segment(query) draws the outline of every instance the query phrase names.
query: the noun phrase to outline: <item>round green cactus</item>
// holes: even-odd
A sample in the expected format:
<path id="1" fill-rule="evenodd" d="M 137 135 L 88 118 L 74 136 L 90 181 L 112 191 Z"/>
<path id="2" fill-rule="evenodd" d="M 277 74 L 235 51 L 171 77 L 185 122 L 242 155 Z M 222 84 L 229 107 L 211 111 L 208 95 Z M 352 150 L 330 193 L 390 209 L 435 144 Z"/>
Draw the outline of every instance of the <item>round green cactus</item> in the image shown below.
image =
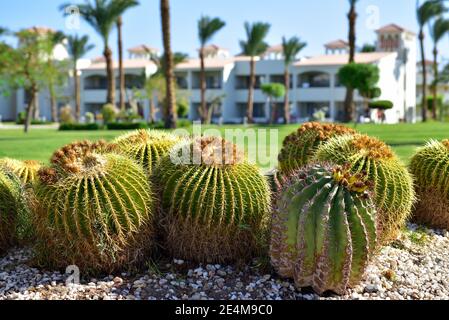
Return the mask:
<path id="1" fill-rule="evenodd" d="M 349 164 L 352 173 L 365 173 L 373 183 L 375 194 L 375 202 L 378 209 L 379 244 L 383 244 L 395 239 L 411 214 L 411 210 L 415 199 L 415 195 L 413 187 L 413 180 L 406 168 L 390 148 L 380 140 L 363 135 L 345 135 L 335 137 L 331 139 L 326 143 L 319 147 L 316 154 L 316 160 L 321 161 L 326 161 L 341 165 Z"/>
<path id="2" fill-rule="evenodd" d="M 173 146 L 181 141 L 182 139 L 172 134 L 154 130 L 139 130 L 134 132 L 129 133 L 118 138 L 114 141 L 122 152 L 142 165 L 148 174 L 152 173 L 155 167 L 159 162 L 163 156 L 167 155 L 169 151 Z"/>
<path id="3" fill-rule="evenodd" d="M 24 236 L 24 228 L 27 226 L 26 221 L 29 217 L 26 210 L 25 200 L 23 190 L 19 178 L 12 172 L 4 168 L 0 168 L 0 253 L 4 252 L 12 246 L 17 244 Z"/>
<path id="4" fill-rule="evenodd" d="M 0 159 L 0 166 L 4 166 L 12 171 L 19 177 L 23 184 L 27 184 L 32 183 L 36 180 L 37 173 L 41 166 L 39 162 L 31 160 L 22 161 L 8 158 L 3 158 L 5 159 Z"/>
<path id="5" fill-rule="evenodd" d="M 434 140 L 418 150 L 411 160 L 410 169 L 416 180 L 416 188 L 418 201 L 414 209 L 414 219 L 418 222 L 438 228 L 449 229 L 449 176 L 448 172 L 449 164 L 449 140 L 444 140 L 440 142 Z"/>
<path id="6" fill-rule="evenodd" d="M 274 212 L 270 253 L 272 264 L 282 277 L 294 278 L 297 288 L 312 287 L 317 293 L 321 294 L 327 291 L 331 291 L 341 294 L 345 292 L 347 288 L 356 284 L 361 280 L 367 263 L 376 246 L 376 230 L 375 217 L 376 211 L 371 199 L 371 195 L 367 191 L 368 186 L 362 174 L 351 175 L 348 168 L 317 163 L 311 166 L 307 166 L 285 179 L 278 194 Z"/>
<path id="7" fill-rule="evenodd" d="M 115 154 L 111 146 L 104 142 L 93 143 L 85 141 L 71 144 L 56 152 L 52 158 L 50 167 L 41 169 L 38 173 L 39 178 L 35 186 L 35 194 L 33 205 L 38 242 L 37 246 L 38 260 L 43 266 L 64 267 L 68 265 L 76 265 L 85 272 L 112 272 L 118 268 L 141 260 L 152 246 L 152 198 L 151 187 L 142 168 L 131 159 Z"/>
<path id="8" fill-rule="evenodd" d="M 333 124 L 322 124 L 314 122 L 309 123 L 305 123 L 295 132 L 286 137 L 283 143 L 283 147 L 280 152 L 278 159 L 281 173 L 287 175 L 304 166 L 310 163 L 314 156 L 317 148 L 324 142 L 333 137 L 348 134 L 356 134 L 354 130 L 341 125 Z"/>
<path id="9" fill-rule="evenodd" d="M 270 206 L 270 193 L 268 183 L 257 167 L 246 162 L 242 154 L 235 145 L 220 138 L 199 138 L 173 149 L 170 156 L 165 157 L 162 161 L 157 174 L 161 187 L 162 206 L 166 219 L 167 248 L 173 257 L 199 262 L 220 263 L 249 259 L 266 249 Z M 186 151 L 188 154 L 181 163 L 171 156 L 181 150 Z"/>

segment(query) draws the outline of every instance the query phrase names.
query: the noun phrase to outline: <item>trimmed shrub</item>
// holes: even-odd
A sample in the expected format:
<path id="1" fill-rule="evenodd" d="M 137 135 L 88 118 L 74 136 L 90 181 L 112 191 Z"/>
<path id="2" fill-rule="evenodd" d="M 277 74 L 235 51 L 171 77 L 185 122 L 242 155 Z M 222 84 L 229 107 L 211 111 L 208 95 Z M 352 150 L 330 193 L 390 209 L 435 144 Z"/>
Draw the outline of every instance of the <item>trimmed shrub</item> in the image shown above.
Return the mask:
<path id="1" fill-rule="evenodd" d="M 378 213 L 379 243 L 383 244 L 395 239 L 410 216 L 415 197 L 412 178 L 406 168 L 390 148 L 384 143 L 378 139 L 362 135 L 345 135 L 335 137 L 319 147 L 316 153 L 316 160 L 329 162 L 341 165 L 349 164 L 352 174 L 365 173 L 373 184 L 375 195 L 375 203 L 379 211 Z"/>
<path id="2" fill-rule="evenodd" d="M 449 166 L 449 140 L 444 140 L 440 142 L 432 140 L 425 146 L 417 150 L 416 154 L 412 157 L 410 169 L 416 180 L 415 186 L 418 198 L 418 201 L 414 209 L 414 218 L 417 222 L 425 224 L 435 228 L 440 228 L 449 229 L 449 175 L 447 169 Z"/>
<path id="3" fill-rule="evenodd" d="M 58 151 L 53 155 L 50 166 L 39 171 L 39 179 L 35 186 L 35 192 L 32 203 L 38 240 L 36 245 L 37 261 L 42 266 L 54 268 L 64 268 L 69 265 L 76 265 L 85 273 L 109 273 L 143 261 L 153 245 L 153 230 L 152 226 L 153 210 L 152 189 L 142 168 L 132 160 L 115 153 L 114 147 L 104 142 L 93 143 L 85 141 L 68 145 Z"/>
<path id="4" fill-rule="evenodd" d="M 171 155 L 164 158 L 158 168 L 157 176 L 161 191 L 162 208 L 165 215 L 163 225 L 165 226 L 166 246 L 171 256 L 196 262 L 213 263 L 222 263 L 240 261 L 247 261 L 255 256 L 263 253 L 266 249 L 269 223 L 270 197 L 268 182 L 255 165 L 248 164 L 236 146 L 220 138 L 206 137 L 177 146 L 171 151 Z M 186 161 L 177 161 L 172 157 L 182 151 Z"/>
<path id="5" fill-rule="evenodd" d="M 372 196 L 367 192 L 368 186 L 363 175 L 351 175 L 348 168 L 323 164 L 316 164 L 301 169 L 283 181 L 281 189 L 278 194 L 273 220 L 270 254 L 272 263 L 279 274 L 284 277 L 294 278 L 297 288 L 312 287 L 317 293 L 321 294 L 327 291 L 333 291 L 339 294 L 343 294 L 349 286 L 357 284 L 362 278 L 367 262 L 374 251 L 376 246 L 376 237 L 375 208 L 372 202 Z"/>
<path id="6" fill-rule="evenodd" d="M 369 108 L 372 109 L 376 109 L 385 110 L 392 109 L 394 106 L 393 102 L 392 102 L 388 100 L 380 100 L 376 101 L 371 101 L 369 104 Z"/>
<path id="7" fill-rule="evenodd" d="M 101 112 L 103 121 L 106 125 L 115 121 L 119 112 L 115 106 L 111 104 L 107 104 L 105 105 L 104 105 Z"/>
<path id="8" fill-rule="evenodd" d="M 310 163 L 314 156 L 317 149 L 322 143 L 335 136 L 346 134 L 355 134 L 356 131 L 341 125 L 331 124 L 323 124 L 314 122 L 304 124 L 295 132 L 286 137 L 283 142 L 283 146 L 278 157 L 280 170 L 281 174 L 288 174 Z"/>
<path id="9" fill-rule="evenodd" d="M 81 124 L 77 123 L 68 123 L 66 124 L 61 124 L 59 128 L 60 131 L 95 131 L 103 129 L 101 128 L 103 127 L 96 123 Z"/>
<path id="10" fill-rule="evenodd" d="M 75 117 L 74 119 L 73 111 L 70 105 L 67 105 L 60 109 L 60 117 L 59 115 L 60 123 L 63 124 L 70 124 L 75 122 Z"/>
<path id="11" fill-rule="evenodd" d="M 146 123 L 142 122 L 132 123 L 133 122 L 129 122 L 127 123 L 110 123 L 107 125 L 107 129 L 110 130 L 133 130 L 144 129 L 148 129 L 148 125 Z"/>

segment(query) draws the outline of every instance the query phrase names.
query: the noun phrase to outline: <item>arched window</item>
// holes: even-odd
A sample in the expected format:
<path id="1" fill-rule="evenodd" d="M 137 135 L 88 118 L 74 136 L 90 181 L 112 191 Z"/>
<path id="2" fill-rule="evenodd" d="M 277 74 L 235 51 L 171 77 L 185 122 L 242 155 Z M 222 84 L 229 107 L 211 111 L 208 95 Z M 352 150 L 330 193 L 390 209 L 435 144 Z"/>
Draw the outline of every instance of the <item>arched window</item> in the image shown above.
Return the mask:
<path id="1" fill-rule="evenodd" d="M 84 81 L 84 89 L 87 90 L 107 90 L 107 77 L 105 76 L 98 75 L 94 75 L 92 76 L 86 77 Z"/>
<path id="2" fill-rule="evenodd" d="M 306 72 L 298 75 L 298 87 L 301 88 L 321 88 L 330 87 L 330 75 L 327 73 L 322 72 L 318 71 L 312 71 L 310 72 Z"/>

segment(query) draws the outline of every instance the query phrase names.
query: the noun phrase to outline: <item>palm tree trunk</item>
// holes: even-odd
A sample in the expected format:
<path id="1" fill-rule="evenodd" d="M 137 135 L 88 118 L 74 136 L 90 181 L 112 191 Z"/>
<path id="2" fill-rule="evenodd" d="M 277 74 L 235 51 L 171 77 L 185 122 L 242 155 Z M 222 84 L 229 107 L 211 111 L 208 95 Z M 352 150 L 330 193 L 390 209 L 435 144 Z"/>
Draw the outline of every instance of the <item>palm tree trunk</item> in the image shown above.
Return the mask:
<path id="1" fill-rule="evenodd" d="M 75 101 L 75 113 L 76 121 L 79 122 L 81 118 L 81 102 L 80 83 L 80 78 L 78 74 L 78 71 L 76 67 L 76 63 L 75 61 L 75 66 L 73 71 L 74 75 Z"/>
<path id="2" fill-rule="evenodd" d="M 202 123 L 207 123 L 208 121 L 208 113 L 206 99 L 206 80 L 204 54 L 204 48 L 203 46 L 200 50 L 200 58 L 201 64 L 200 79 L 201 99 L 200 114 Z"/>
<path id="3" fill-rule="evenodd" d="M 290 75 L 289 71 L 288 66 L 286 66 L 284 76 L 285 84 L 285 88 L 284 107 L 284 124 L 289 124 L 290 122 L 290 103 L 289 99 L 290 85 Z"/>
<path id="4" fill-rule="evenodd" d="M 255 61 L 254 57 L 251 57 L 250 66 L 250 81 L 248 91 L 248 96 L 247 115 L 247 120 L 250 125 L 254 122 L 253 116 L 254 96 L 254 90 L 256 82 L 255 67 Z"/>
<path id="5" fill-rule="evenodd" d="M 32 94 L 33 106 L 33 111 L 32 118 L 35 119 L 39 119 L 40 115 L 39 95 L 39 92 L 36 85 L 35 90 L 32 90 Z"/>
<path id="6" fill-rule="evenodd" d="M 57 100 L 55 92 L 54 84 L 51 81 L 49 85 L 50 100 L 51 108 L 51 112 L 52 122 L 56 122 L 58 121 L 57 106 Z"/>
<path id="7" fill-rule="evenodd" d="M 350 49 L 349 54 L 349 63 L 355 63 L 355 53 L 356 33 L 356 29 L 355 31 L 356 25 L 357 14 L 356 12 L 355 3 L 353 3 L 348 14 L 349 26 L 349 45 Z M 346 92 L 345 103 L 345 117 L 344 121 L 349 122 L 353 120 L 354 106 L 354 90 L 351 88 L 347 88 Z"/>
<path id="8" fill-rule="evenodd" d="M 123 63 L 123 46 L 122 29 L 123 21 L 121 15 L 117 20 L 118 39 L 118 43 L 119 65 L 119 86 L 120 90 L 119 95 L 119 102 L 120 110 L 124 112 L 126 108 L 125 103 L 125 77 Z"/>
<path id="9" fill-rule="evenodd" d="M 154 95 L 153 93 L 150 97 L 149 102 L 149 109 L 150 107 L 149 114 L 149 121 L 152 125 L 155 121 L 155 116 L 154 118 L 155 110 L 155 104 L 154 99 Z"/>
<path id="10" fill-rule="evenodd" d="M 439 77 L 438 70 L 438 50 L 436 45 L 435 45 L 433 53 L 434 57 L 433 67 L 434 71 L 434 82 L 432 85 L 433 94 L 432 109 L 432 116 L 434 120 L 437 120 L 437 108 L 438 88 L 438 75 Z"/>
<path id="11" fill-rule="evenodd" d="M 106 62 L 106 68 L 108 84 L 107 93 L 107 103 L 115 105 L 116 100 L 115 97 L 116 96 L 115 91 L 116 93 L 115 86 L 115 76 L 113 63 L 112 56 L 112 51 L 107 44 L 104 51 L 104 55 Z"/>
<path id="12" fill-rule="evenodd" d="M 36 104 L 36 98 L 38 98 L 38 92 L 37 85 L 33 83 L 31 87 L 31 99 L 28 104 L 25 111 L 26 113 L 25 121 L 24 126 L 24 132 L 28 134 L 29 130 L 33 116 L 34 110 L 34 108 Z"/>
<path id="13" fill-rule="evenodd" d="M 161 0 L 161 13 L 162 27 L 164 50 L 166 66 L 165 74 L 166 82 L 166 87 L 165 120 L 165 127 L 168 129 L 172 128 L 172 129 L 176 128 L 176 102 L 174 80 L 174 68 L 173 55 L 171 47 L 170 13 L 169 0 Z"/>
<path id="14" fill-rule="evenodd" d="M 419 36 L 421 53 L 422 65 L 422 121 L 425 122 L 427 121 L 427 78 L 426 67 L 425 59 L 424 38 L 424 33 L 422 29 L 422 27 L 419 34 Z"/>
<path id="15" fill-rule="evenodd" d="M 272 100 L 271 98 L 271 117 L 270 124 L 276 124 L 277 122 L 277 105 L 273 98 Z"/>

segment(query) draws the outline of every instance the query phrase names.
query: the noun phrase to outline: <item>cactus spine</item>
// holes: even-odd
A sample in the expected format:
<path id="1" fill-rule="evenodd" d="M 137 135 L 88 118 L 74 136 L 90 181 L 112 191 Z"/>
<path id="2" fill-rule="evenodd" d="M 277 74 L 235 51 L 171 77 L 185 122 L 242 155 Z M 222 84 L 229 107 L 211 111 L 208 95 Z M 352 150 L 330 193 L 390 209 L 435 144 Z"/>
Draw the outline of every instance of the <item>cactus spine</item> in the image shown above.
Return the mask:
<path id="1" fill-rule="evenodd" d="M 316 157 L 317 161 L 326 161 L 341 165 L 349 164 L 352 173 L 365 173 L 373 183 L 375 194 L 375 203 L 378 209 L 378 213 L 379 243 L 383 244 L 395 239 L 407 220 L 410 216 L 415 197 L 412 178 L 405 167 L 391 149 L 380 140 L 363 135 L 345 135 L 335 137 L 331 139 L 317 150 Z"/>
<path id="2" fill-rule="evenodd" d="M 346 134 L 356 134 L 354 130 L 341 125 L 333 124 L 322 124 L 314 122 L 309 123 L 305 123 L 295 132 L 286 137 L 283 143 L 283 147 L 280 152 L 279 157 L 279 167 L 282 174 L 287 174 L 292 173 L 296 170 L 310 163 L 313 158 L 317 148 L 324 142 L 333 137 Z"/>
<path id="3" fill-rule="evenodd" d="M 153 130 L 140 130 L 129 133 L 118 138 L 114 141 L 122 152 L 131 158 L 135 160 L 144 167 L 147 173 L 150 174 L 153 172 L 155 166 L 158 164 L 162 157 L 166 155 L 175 144 L 182 140 L 178 137 L 169 133 Z"/>
<path id="4" fill-rule="evenodd" d="M 376 239 L 375 210 L 362 175 L 350 175 L 348 169 L 337 166 L 333 167 L 326 164 L 316 164 L 304 168 L 285 179 L 278 195 L 274 212 L 270 253 L 272 264 L 280 275 L 284 277 L 294 278 L 297 287 L 312 287 L 317 293 L 321 294 L 327 291 L 333 291 L 339 294 L 344 293 L 348 286 L 353 286 L 361 280 L 367 263 L 376 245 Z"/>
<path id="5" fill-rule="evenodd" d="M 39 162 L 31 160 L 22 161 L 13 159 L 6 158 L 0 160 L 0 166 L 3 166 L 9 169 L 15 173 L 25 185 L 31 183 L 32 185 L 36 179 L 37 173 L 41 166 Z"/>
<path id="6" fill-rule="evenodd" d="M 12 246 L 17 244 L 18 241 L 24 236 L 23 234 L 26 220 L 28 217 L 25 204 L 24 196 L 20 181 L 18 177 L 9 170 L 0 168 L 0 254 L 4 252 Z"/>
<path id="7" fill-rule="evenodd" d="M 112 152 L 111 146 L 104 142 L 92 143 L 86 141 L 71 144 L 56 152 L 51 161 L 51 166 L 39 170 L 39 179 L 35 187 L 34 211 L 36 219 L 36 227 L 39 241 L 37 246 L 38 260 L 42 265 L 54 267 L 65 267 L 72 264 L 76 265 L 85 272 L 111 272 L 130 263 L 139 262 L 144 256 L 146 249 L 151 248 L 152 226 L 152 200 L 151 187 L 142 168 L 132 160 Z"/>
<path id="8" fill-rule="evenodd" d="M 189 154 L 187 162 L 175 163 L 171 157 L 164 158 L 158 171 L 158 176 L 162 189 L 162 205 L 167 221 L 167 246 L 172 256 L 197 262 L 220 263 L 248 259 L 261 252 L 264 246 L 267 234 L 270 205 L 270 193 L 268 183 L 256 166 L 246 163 L 236 146 L 220 138 L 199 138 L 191 142 L 187 142 L 177 150 L 186 150 Z"/>
<path id="9" fill-rule="evenodd" d="M 449 229 L 449 140 L 444 140 L 440 142 L 432 140 L 425 146 L 419 149 L 411 159 L 410 169 L 416 180 L 416 189 L 418 197 L 418 201 L 414 211 L 414 217 L 418 222 L 426 224 L 436 228 L 440 228 Z"/>

